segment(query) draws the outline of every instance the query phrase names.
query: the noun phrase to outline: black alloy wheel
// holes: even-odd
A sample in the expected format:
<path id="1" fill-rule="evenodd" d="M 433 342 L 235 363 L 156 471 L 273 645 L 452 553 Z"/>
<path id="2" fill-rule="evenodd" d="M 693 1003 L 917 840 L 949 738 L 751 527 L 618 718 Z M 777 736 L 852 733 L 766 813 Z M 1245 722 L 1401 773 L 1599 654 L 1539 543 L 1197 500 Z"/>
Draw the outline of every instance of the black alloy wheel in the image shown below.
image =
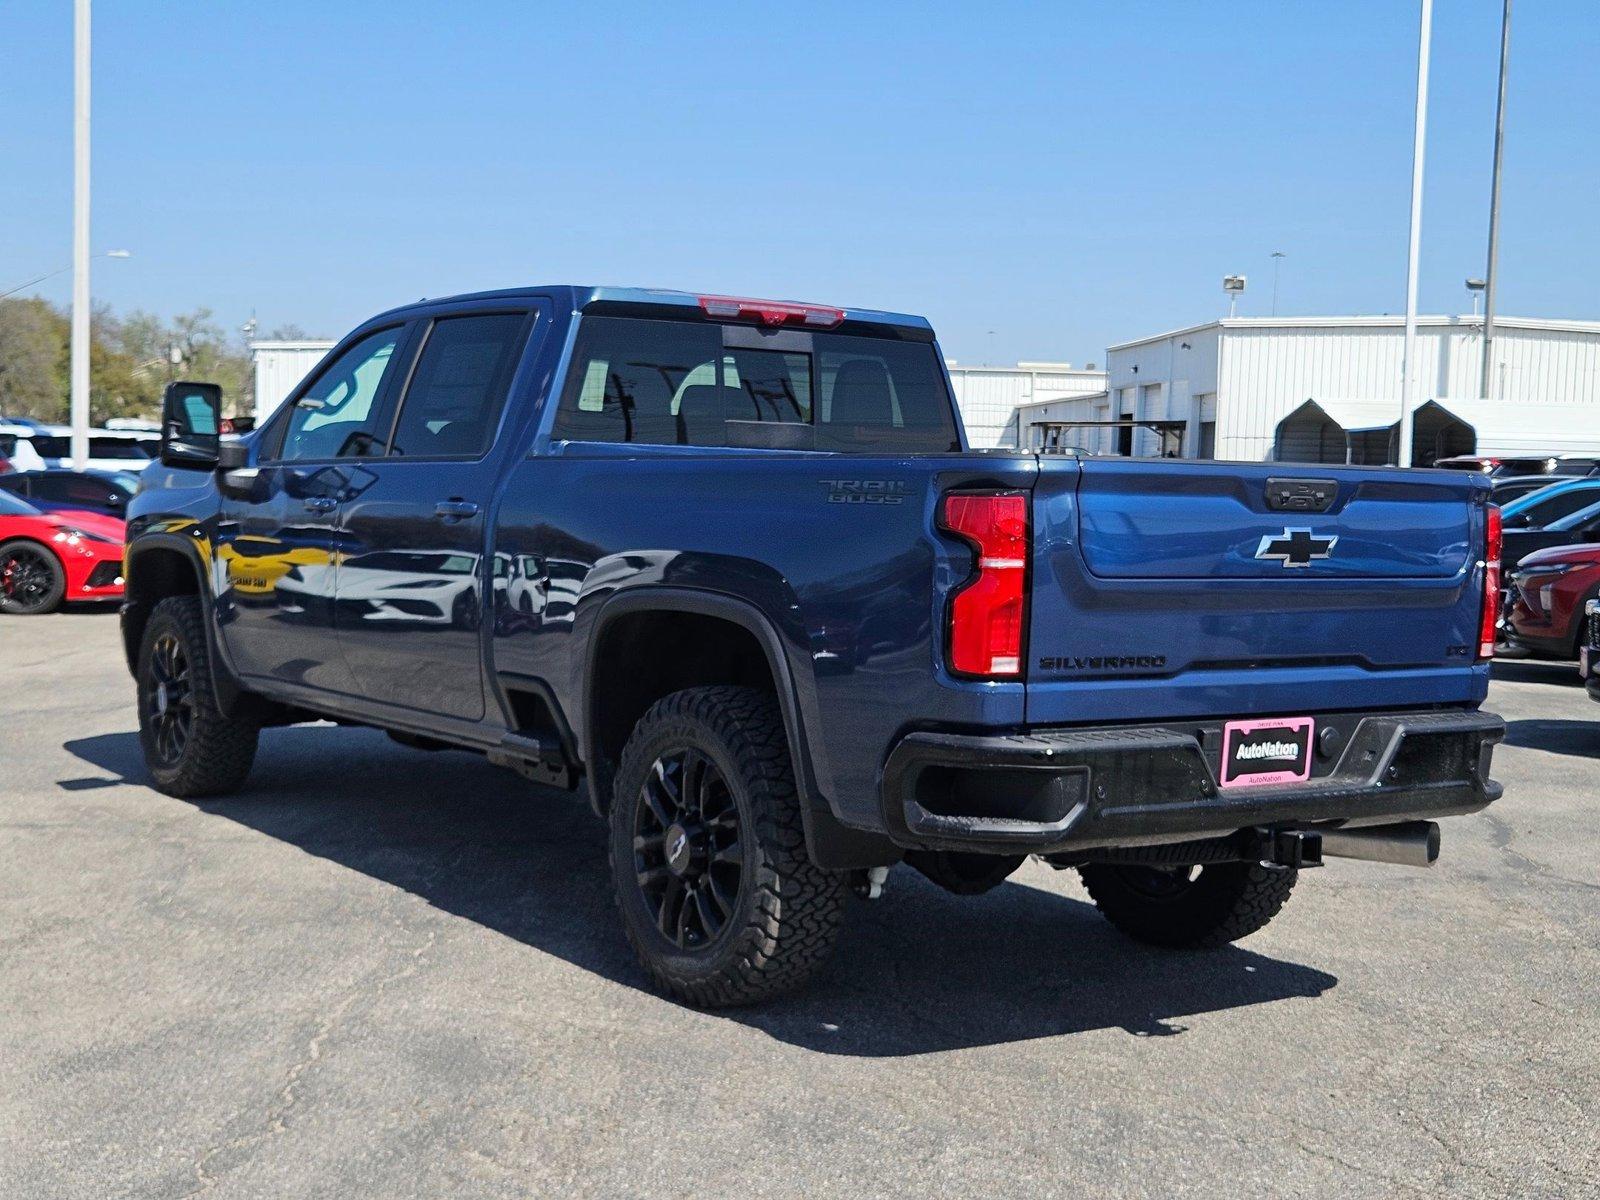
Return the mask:
<path id="1" fill-rule="evenodd" d="M 234 792 L 245 782 L 255 753 L 260 725 L 248 697 L 237 697 L 234 713 L 226 713 L 218 703 L 210 662 L 204 612 L 198 595 L 187 594 L 164 598 L 150 612 L 142 633 L 136 671 L 140 745 L 154 785 L 165 794 L 182 797 L 213 796 Z"/>
<path id="2" fill-rule="evenodd" d="M 150 669 L 141 687 L 141 698 L 156 760 L 160 765 L 170 767 L 179 763 L 189 742 L 194 722 L 194 700 L 190 662 L 176 634 L 166 633 L 156 638 L 151 646 Z"/>
<path id="3" fill-rule="evenodd" d="M 655 702 L 637 722 L 613 773 L 605 772 L 612 794 L 608 812 L 611 872 L 624 931 L 646 972 L 662 990 L 694 1005 L 717 1007 L 765 1000 L 800 987 L 826 960 L 838 934 L 848 889 L 845 873 L 820 869 L 807 854 L 803 817 L 782 716 L 774 695 L 743 687 L 713 684 L 672 693 Z"/>
<path id="4" fill-rule="evenodd" d="M 15 541 L 0 548 L 0 611 L 15 615 L 36 615 L 51 611 L 58 605 L 65 591 L 65 573 L 60 563 L 51 552 L 40 545 L 27 541 Z"/>
<path id="5" fill-rule="evenodd" d="M 739 813 L 731 791 L 715 763 L 696 749 L 682 748 L 664 754 L 653 761 L 635 812 L 633 847 L 636 878 L 659 932 L 681 950 L 694 950 L 713 942 L 727 927 L 738 903 L 743 876 Z"/>

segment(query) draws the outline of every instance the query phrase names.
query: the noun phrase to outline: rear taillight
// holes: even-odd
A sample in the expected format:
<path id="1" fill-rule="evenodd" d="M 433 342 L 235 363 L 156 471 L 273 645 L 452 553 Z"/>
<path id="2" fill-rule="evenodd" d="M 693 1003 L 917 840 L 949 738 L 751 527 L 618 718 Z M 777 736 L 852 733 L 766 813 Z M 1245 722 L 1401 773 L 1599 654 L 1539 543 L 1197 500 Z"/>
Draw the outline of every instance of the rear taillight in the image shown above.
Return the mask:
<path id="1" fill-rule="evenodd" d="M 949 667 L 958 674 L 988 678 L 1019 677 L 1022 673 L 1022 647 L 1024 626 L 1026 569 L 1029 549 L 1028 498 L 1020 493 L 951 492 L 943 498 L 940 526 L 970 542 L 976 551 L 975 574 L 955 592 L 949 603 Z"/>
<path id="2" fill-rule="evenodd" d="M 1478 655 L 1479 660 L 1493 659 L 1501 599 L 1502 512 L 1498 506 L 1489 505 L 1486 510 L 1486 523 L 1487 529 L 1484 562 L 1484 586 Z"/>
<path id="3" fill-rule="evenodd" d="M 708 316 L 725 320 L 756 319 L 768 326 L 794 325 L 815 328 L 832 328 L 842 323 L 845 316 L 845 310 L 817 305 L 724 296 L 699 296 L 699 304 Z"/>

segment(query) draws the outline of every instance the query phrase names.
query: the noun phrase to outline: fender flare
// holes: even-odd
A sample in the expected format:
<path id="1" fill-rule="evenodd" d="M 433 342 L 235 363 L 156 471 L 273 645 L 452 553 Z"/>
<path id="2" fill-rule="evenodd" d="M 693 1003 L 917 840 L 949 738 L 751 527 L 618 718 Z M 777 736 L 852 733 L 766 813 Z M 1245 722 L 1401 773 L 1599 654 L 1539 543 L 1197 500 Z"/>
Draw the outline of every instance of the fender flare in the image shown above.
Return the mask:
<path id="1" fill-rule="evenodd" d="M 129 597 L 123 604 L 124 622 L 129 609 L 139 602 L 131 597 L 138 555 L 157 549 L 175 551 L 189 564 L 195 575 L 196 593 L 201 604 L 213 692 L 224 715 L 233 717 L 244 692 L 229 662 L 215 620 L 214 600 L 205 566 L 194 538 L 172 533 L 142 533 L 127 545 L 125 568 Z M 131 671 L 137 672 L 138 647 L 124 644 Z"/>
<path id="2" fill-rule="evenodd" d="M 809 739 L 798 696 L 795 678 L 781 635 L 766 614 L 749 601 L 722 593 L 689 588 L 645 585 L 618 592 L 603 603 L 594 618 L 583 660 L 581 754 L 590 767 L 586 774 L 590 805 L 598 815 L 606 812 L 607 803 L 600 793 L 603 784 L 593 766 L 598 760 L 594 718 L 594 686 L 598 654 L 606 628 L 620 617 L 643 612 L 685 612 L 725 620 L 749 632 L 761 647 L 770 670 L 794 766 L 808 851 L 819 866 L 840 869 L 893 864 L 903 853 L 884 837 L 843 825 L 820 794 L 809 750 Z"/>

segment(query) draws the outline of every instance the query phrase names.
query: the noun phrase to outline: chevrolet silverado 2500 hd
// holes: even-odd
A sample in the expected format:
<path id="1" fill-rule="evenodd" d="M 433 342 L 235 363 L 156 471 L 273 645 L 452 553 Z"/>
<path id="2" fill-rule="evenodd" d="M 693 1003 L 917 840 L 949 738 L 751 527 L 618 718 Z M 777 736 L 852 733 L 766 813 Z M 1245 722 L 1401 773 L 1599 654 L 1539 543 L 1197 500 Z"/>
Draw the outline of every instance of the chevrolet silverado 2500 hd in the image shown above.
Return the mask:
<path id="1" fill-rule="evenodd" d="M 380 728 L 408 746 L 475 750 L 544 783 L 582 790 L 608 827 L 621 924 L 648 974 L 670 993 L 707 1006 L 756 1000 L 800 983 L 825 959 L 852 891 L 872 895 L 902 859 L 956 893 L 995 887 L 1030 854 L 1077 871 L 1105 916 L 1132 937 L 1168 947 L 1214 946 L 1253 932 L 1277 913 L 1303 869 L 1335 854 L 1425 865 L 1438 853 L 1437 817 L 1477 811 L 1500 795 L 1488 769 L 1503 723 L 1482 711 L 1497 616 L 1498 526 L 1485 479 L 1462 472 L 1047 455 L 968 449 L 933 332 L 923 319 L 883 312 L 648 290 L 555 286 L 431 300 L 381 314 L 347 335 L 262 427 L 239 439 L 219 437 L 220 391 L 210 384 L 173 384 L 166 399 L 162 453 L 130 507 L 123 631 L 147 765 L 157 787 L 177 796 L 218 795 L 245 783 L 261 728 L 326 718 Z"/>

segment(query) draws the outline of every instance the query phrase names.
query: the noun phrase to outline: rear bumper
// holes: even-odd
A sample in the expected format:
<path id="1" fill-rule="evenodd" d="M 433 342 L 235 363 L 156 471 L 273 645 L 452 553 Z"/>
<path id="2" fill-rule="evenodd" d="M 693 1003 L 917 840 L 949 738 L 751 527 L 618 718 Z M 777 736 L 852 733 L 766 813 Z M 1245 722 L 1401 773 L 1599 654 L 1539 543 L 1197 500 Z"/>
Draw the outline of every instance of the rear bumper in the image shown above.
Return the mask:
<path id="1" fill-rule="evenodd" d="M 1368 714 L 1323 714 L 1317 725 L 1337 732 L 1337 742 L 1319 750 L 1313 777 L 1305 783 L 1222 789 L 1216 783 L 1221 723 L 1198 722 L 1128 727 L 1046 729 L 996 736 L 918 732 L 903 737 L 885 763 L 882 792 L 885 821 L 892 839 L 903 846 L 1011 854 L 1147 845 L 1224 835 L 1252 826 L 1293 828 L 1332 823 L 1361 825 L 1477 812 L 1501 795 L 1501 787 L 1488 776 L 1493 748 L 1505 734 L 1504 722 L 1493 714 L 1463 710 Z"/>

